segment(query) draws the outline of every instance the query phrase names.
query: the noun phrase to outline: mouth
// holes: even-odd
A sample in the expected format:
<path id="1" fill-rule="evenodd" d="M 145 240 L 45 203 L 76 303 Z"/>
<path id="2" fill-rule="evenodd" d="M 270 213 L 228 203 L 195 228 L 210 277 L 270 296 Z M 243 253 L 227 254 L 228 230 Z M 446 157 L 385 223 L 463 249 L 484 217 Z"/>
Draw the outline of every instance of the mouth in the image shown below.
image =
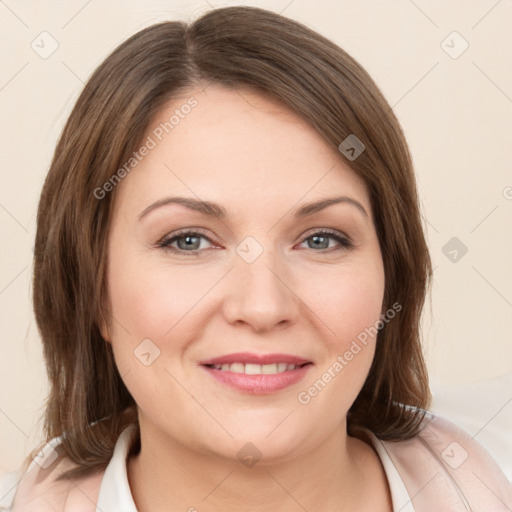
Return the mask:
<path id="1" fill-rule="evenodd" d="M 297 383 L 303 379 L 313 363 L 297 356 L 282 354 L 275 354 L 261 355 L 245 353 L 241 354 L 231 354 L 199 363 L 215 381 L 238 391 L 254 395 L 267 394 L 276 392 Z"/>
<path id="2" fill-rule="evenodd" d="M 262 364 L 235 362 L 235 363 L 213 364 L 205 364 L 203 365 L 214 370 L 228 372 L 239 373 L 243 373 L 247 375 L 273 375 L 286 372 L 293 371 L 313 363 L 309 362 L 300 365 L 283 362 L 260 365 Z"/>

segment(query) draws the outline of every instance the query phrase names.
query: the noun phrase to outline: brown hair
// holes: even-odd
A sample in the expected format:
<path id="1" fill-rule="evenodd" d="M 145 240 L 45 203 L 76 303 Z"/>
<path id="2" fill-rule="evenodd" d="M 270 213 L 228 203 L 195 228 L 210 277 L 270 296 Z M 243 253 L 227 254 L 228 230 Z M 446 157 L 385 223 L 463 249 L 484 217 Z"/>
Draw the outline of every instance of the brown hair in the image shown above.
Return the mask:
<path id="1" fill-rule="evenodd" d="M 368 378 L 348 414 L 349 434 L 365 427 L 382 439 L 405 439 L 415 435 L 431 396 L 420 341 L 420 317 L 432 273 L 431 264 L 422 226 L 412 162 L 402 130 L 393 111 L 367 72 L 341 48 L 302 24 L 269 11 L 252 7 L 231 7 L 212 10 L 188 25 L 183 22 L 161 22 L 138 32 L 119 46 L 95 71 L 84 88 L 61 134 L 42 192 L 37 219 L 33 295 L 35 315 L 43 343 L 50 388 L 44 420 L 45 438 L 63 436 L 61 451 L 78 466 L 60 477 L 82 477 L 107 467 L 120 432 L 130 423 L 138 427 L 136 405 L 117 371 L 110 344 L 102 338 L 99 325 L 107 313 L 101 306 L 106 289 L 105 277 L 107 236 L 115 189 L 99 201 L 94 193 L 126 162 L 139 145 L 153 117 L 167 101 L 192 87 L 218 83 L 238 90 L 247 87 L 278 100 L 309 123 L 333 149 L 353 133 L 366 148 L 354 161 L 343 160 L 364 180 L 369 192 L 385 270 L 384 309 L 397 302 L 403 309 L 379 331 L 376 353 Z"/>

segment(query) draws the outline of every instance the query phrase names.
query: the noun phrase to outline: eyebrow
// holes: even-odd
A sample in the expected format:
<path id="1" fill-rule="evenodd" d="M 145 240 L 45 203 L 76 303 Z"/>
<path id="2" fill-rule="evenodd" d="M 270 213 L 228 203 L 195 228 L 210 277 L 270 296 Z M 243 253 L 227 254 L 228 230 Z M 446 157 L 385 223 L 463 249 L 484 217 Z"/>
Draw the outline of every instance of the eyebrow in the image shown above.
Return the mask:
<path id="1" fill-rule="evenodd" d="M 198 200 L 193 198 L 181 197 L 180 196 L 163 198 L 146 207 L 138 216 L 139 221 L 150 212 L 158 208 L 171 204 L 178 204 L 198 212 L 204 215 L 216 218 L 223 219 L 227 218 L 227 213 L 224 207 L 214 202 Z M 360 202 L 348 196 L 338 196 L 321 200 L 303 205 L 299 208 L 295 209 L 293 215 L 297 218 L 302 218 L 318 212 L 332 205 L 342 203 L 348 204 L 355 207 L 366 216 L 369 217 L 366 210 Z"/>

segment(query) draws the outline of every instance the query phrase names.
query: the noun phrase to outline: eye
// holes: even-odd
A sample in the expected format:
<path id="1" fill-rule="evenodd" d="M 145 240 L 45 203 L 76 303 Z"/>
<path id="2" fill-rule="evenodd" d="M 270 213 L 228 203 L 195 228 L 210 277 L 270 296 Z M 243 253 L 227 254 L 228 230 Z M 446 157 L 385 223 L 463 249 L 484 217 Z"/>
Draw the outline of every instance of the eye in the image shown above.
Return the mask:
<path id="1" fill-rule="evenodd" d="M 312 233 L 303 240 L 302 245 L 310 239 L 312 243 L 308 243 L 309 248 L 318 249 L 328 249 L 333 247 L 329 247 L 329 241 L 334 240 L 339 243 L 340 247 L 334 250 L 341 249 L 347 249 L 353 246 L 352 242 L 346 236 L 335 230 L 330 230 L 322 229 L 324 230 L 319 230 Z"/>
<path id="2" fill-rule="evenodd" d="M 175 253 L 182 254 L 189 253 L 194 255 L 209 248 L 202 246 L 201 241 L 206 240 L 209 244 L 213 243 L 209 237 L 199 231 L 185 230 L 174 234 L 170 237 L 162 239 L 157 245 L 160 248 Z M 319 249 L 323 250 L 330 249 L 338 250 L 351 248 L 353 245 L 349 238 L 335 230 L 331 230 L 321 229 L 310 234 L 300 243 L 302 244 L 311 241 L 308 245 L 310 249 Z M 339 244 L 338 248 L 330 246 L 331 239 Z"/>
<path id="3" fill-rule="evenodd" d="M 204 234 L 198 231 L 183 231 L 175 234 L 169 238 L 165 238 L 158 243 L 158 247 L 162 248 L 162 249 L 177 253 L 183 253 L 188 252 L 193 254 L 205 248 L 201 246 L 201 240 L 205 240 L 212 244 L 212 241 Z M 177 243 L 177 247 L 171 244 Z"/>

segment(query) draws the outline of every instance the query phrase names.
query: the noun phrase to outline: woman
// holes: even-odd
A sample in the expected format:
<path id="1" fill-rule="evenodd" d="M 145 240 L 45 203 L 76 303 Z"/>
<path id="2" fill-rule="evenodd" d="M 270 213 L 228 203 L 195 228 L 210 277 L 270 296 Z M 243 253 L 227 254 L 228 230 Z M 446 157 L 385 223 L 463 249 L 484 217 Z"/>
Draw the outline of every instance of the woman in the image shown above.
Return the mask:
<path id="1" fill-rule="evenodd" d="M 512 488 L 492 458 L 460 428 L 427 412 L 431 397 L 419 337 L 419 322 L 432 271 L 424 235 L 410 156 L 398 121 L 375 84 L 358 63 L 337 46 L 303 25 L 259 8 L 233 7 L 213 10 L 190 25 L 174 22 L 159 23 L 134 35 L 110 55 L 90 78 L 63 131 L 41 197 L 35 248 L 34 305 L 51 384 L 45 419 L 47 444 L 23 466 L 12 501 L 12 511 L 78 510 L 125 511 L 267 511 L 321 510 L 352 511 L 511 510 Z"/>

